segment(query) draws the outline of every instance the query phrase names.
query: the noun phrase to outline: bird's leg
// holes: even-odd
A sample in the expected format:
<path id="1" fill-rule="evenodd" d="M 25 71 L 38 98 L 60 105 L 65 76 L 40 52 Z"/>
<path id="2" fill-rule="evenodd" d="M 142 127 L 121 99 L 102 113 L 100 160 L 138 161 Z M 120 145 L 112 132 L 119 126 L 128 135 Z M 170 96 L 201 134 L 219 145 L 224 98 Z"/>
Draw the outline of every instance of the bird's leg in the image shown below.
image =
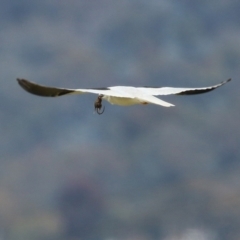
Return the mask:
<path id="1" fill-rule="evenodd" d="M 105 109 L 104 105 L 103 108 L 103 109 L 101 112 L 102 106 L 102 99 L 104 95 L 100 94 L 94 104 L 95 110 L 99 115 L 103 114 L 103 113 Z"/>

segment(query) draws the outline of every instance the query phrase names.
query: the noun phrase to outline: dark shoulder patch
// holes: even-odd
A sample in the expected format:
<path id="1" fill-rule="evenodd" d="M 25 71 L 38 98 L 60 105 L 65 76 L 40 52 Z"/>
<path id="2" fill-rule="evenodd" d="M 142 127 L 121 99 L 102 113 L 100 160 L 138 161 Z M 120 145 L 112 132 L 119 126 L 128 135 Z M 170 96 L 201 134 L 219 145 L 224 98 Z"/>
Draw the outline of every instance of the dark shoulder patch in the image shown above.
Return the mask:
<path id="1" fill-rule="evenodd" d="M 60 91 L 54 95 L 52 96 L 55 97 L 56 96 L 60 96 L 72 93 L 75 91 L 72 90 L 62 90 Z"/>
<path id="2" fill-rule="evenodd" d="M 99 90 L 110 90 L 110 89 L 106 87 L 102 87 L 100 88 L 88 88 L 86 89 Z"/>

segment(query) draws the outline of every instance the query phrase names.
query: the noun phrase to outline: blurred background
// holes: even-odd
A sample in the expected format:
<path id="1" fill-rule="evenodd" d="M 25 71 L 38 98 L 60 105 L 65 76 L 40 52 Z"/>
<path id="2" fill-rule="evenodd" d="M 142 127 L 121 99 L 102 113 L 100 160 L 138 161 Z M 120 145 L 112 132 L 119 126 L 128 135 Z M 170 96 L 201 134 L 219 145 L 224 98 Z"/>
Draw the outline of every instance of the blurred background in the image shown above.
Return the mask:
<path id="1" fill-rule="evenodd" d="M 0 0 L 0 240 L 190 240 L 240 240 L 240 136 L 239 86 L 240 64 L 240 2 L 224 0 L 181 0 L 67 0 L 17 0 Z M 106 112 L 99 117 L 94 111 L 95 95 L 68 96 L 57 98 L 43 98 L 28 94 L 19 87 L 16 81 L 16 77 L 25 78 L 46 85 L 71 88 L 104 87 L 118 85 L 143 86 L 202 87 L 216 84 L 229 78 L 233 81 L 211 93 L 194 96 L 169 96 L 161 98 L 174 104 L 175 108 L 166 108 L 153 105 L 125 107 L 113 106 L 105 102 Z"/>

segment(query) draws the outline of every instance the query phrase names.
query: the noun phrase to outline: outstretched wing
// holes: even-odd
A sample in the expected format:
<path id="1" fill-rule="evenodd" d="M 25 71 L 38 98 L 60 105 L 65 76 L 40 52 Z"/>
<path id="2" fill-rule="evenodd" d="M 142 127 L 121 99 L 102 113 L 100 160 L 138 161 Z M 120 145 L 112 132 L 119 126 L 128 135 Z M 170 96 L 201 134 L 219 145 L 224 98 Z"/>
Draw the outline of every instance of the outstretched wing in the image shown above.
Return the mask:
<path id="1" fill-rule="evenodd" d="M 200 88 L 182 88 L 164 87 L 160 88 L 146 87 L 137 88 L 139 89 L 147 94 L 155 96 L 162 95 L 169 95 L 173 94 L 180 95 L 189 95 L 200 94 L 204 93 L 209 92 L 225 84 L 231 80 L 232 79 L 228 79 L 228 80 L 212 86 Z"/>
<path id="2" fill-rule="evenodd" d="M 106 96 L 133 98 L 130 94 L 119 92 L 116 90 L 109 88 L 101 88 L 81 89 L 72 89 L 62 88 L 50 87 L 42 85 L 37 84 L 33 82 L 23 79 L 17 79 L 17 80 L 19 84 L 23 89 L 32 94 L 45 97 L 54 97 L 71 94 L 77 94 L 88 93 L 99 94 L 108 95 Z"/>

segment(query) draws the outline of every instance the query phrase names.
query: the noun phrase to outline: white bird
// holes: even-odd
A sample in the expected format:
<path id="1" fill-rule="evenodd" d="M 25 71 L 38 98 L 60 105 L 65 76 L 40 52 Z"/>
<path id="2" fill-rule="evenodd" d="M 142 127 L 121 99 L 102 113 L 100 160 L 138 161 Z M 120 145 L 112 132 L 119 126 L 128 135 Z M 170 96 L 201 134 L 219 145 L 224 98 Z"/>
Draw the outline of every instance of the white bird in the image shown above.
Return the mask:
<path id="1" fill-rule="evenodd" d="M 104 107 L 102 110 L 102 98 L 113 104 L 124 106 L 139 104 L 146 104 L 150 103 L 160 105 L 166 107 L 175 106 L 172 104 L 167 102 L 160 99 L 154 96 L 165 95 L 169 95 L 173 94 L 178 95 L 191 95 L 205 93 L 213 90 L 225 84 L 231 80 L 231 78 L 218 84 L 212 86 L 199 88 L 184 88 L 162 87 L 140 87 L 122 86 L 118 86 L 99 88 L 77 89 L 72 89 L 51 87 L 40 85 L 30 81 L 23 79 L 17 79 L 20 86 L 28 92 L 39 96 L 50 97 L 54 97 L 71 94 L 76 94 L 89 93 L 98 94 L 98 97 L 94 105 L 95 109 L 98 114 L 102 114 L 104 111 Z"/>

